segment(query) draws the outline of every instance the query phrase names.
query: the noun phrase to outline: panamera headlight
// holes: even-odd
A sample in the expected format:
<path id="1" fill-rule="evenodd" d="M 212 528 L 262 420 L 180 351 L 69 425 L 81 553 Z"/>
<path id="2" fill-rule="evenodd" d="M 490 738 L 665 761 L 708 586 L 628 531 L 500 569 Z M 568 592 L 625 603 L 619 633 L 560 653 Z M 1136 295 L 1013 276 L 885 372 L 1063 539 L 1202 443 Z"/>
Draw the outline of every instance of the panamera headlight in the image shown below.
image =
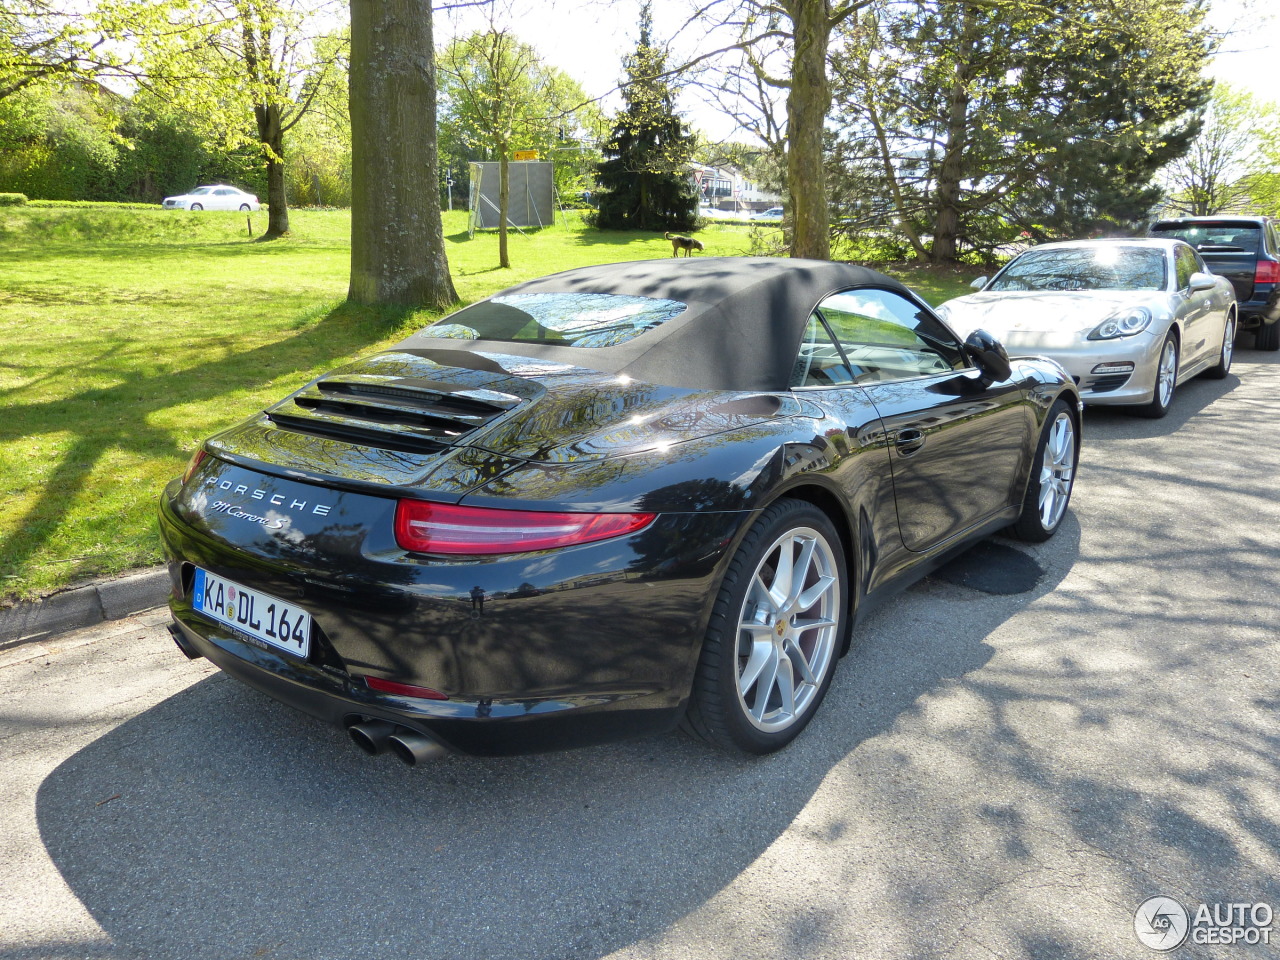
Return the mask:
<path id="1" fill-rule="evenodd" d="M 1152 321 L 1152 312 L 1144 307 L 1135 307 L 1115 313 L 1105 320 L 1088 335 L 1089 340 L 1104 340 L 1132 336 L 1145 330 Z"/>

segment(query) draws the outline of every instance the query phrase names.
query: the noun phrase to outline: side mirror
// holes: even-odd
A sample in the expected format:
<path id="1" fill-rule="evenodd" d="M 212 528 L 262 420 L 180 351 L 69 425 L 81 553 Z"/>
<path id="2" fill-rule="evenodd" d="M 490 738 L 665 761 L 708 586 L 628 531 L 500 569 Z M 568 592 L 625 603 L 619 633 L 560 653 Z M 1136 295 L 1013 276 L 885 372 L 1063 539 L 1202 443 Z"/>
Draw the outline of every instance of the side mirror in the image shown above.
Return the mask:
<path id="1" fill-rule="evenodd" d="M 984 275 L 977 278 L 970 283 L 970 287 L 976 291 L 981 291 L 985 286 L 989 278 Z"/>
<path id="2" fill-rule="evenodd" d="M 975 329 L 966 339 L 964 345 L 969 355 L 979 369 L 985 379 L 994 382 L 1007 380 L 1011 374 L 1011 364 L 1007 351 L 998 339 L 983 329 Z"/>
<path id="3" fill-rule="evenodd" d="M 1189 279 L 1189 291 L 1192 293 L 1211 290 L 1216 286 L 1216 279 L 1213 275 L 1201 272 L 1194 272 Z"/>

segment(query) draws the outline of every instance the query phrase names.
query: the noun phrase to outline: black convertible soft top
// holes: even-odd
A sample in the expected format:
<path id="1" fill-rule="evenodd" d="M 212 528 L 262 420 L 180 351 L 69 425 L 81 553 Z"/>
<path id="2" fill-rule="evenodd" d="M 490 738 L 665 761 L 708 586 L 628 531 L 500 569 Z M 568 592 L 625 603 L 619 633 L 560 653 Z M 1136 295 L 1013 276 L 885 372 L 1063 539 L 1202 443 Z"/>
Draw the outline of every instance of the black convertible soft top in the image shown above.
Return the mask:
<path id="1" fill-rule="evenodd" d="M 494 296 L 536 293 L 607 293 L 680 301 L 689 307 L 680 315 L 623 343 L 591 348 L 524 342 L 468 340 L 429 336 L 429 328 L 402 341 L 396 349 L 508 354 L 545 359 L 664 385 L 702 389 L 778 391 L 786 388 L 806 322 L 817 304 L 833 293 L 860 286 L 876 286 L 912 296 L 905 286 L 877 272 L 848 264 L 797 259 L 688 257 L 625 262 L 574 269 L 514 286 Z M 465 323 L 466 308 L 443 321 Z"/>

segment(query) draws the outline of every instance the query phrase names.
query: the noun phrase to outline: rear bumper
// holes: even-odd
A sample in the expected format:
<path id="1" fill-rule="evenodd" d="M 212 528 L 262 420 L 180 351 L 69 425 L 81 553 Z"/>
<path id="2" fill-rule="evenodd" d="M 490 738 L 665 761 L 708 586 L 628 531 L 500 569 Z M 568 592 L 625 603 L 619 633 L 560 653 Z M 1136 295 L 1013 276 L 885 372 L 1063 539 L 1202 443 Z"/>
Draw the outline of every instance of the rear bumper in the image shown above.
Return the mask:
<path id="1" fill-rule="evenodd" d="M 353 677 L 343 677 L 262 649 L 230 635 L 174 602 L 175 630 L 182 636 L 178 646 L 186 653 L 203 656 L 232 677 L 271 698 L 335 726 L 345 727 L 373 719 L 384 720 L 427 736 L 453 752 L 486 756 L 516 755 L 576 748 L 667 731 L 675 726 L 683 712 L 683 703 L 674 706 L 662 695 L 631 697 L 570 697 L 529 701 L 483 698 L 453 698 L 444 702 L 377 695 Z"/>
<path id="2" fill-rule="evenodd" d="M 1238 314 L 1241 328 L 1246 329 L 1263 324 L 1269 324 L 1280 321 L 1280 285 L 1255 286 L 1254 296 L 1248 301 L 1238 301 Z"/>
<path id="3" fill-rule="evenodd" d="M 170 601 L 182 652 L 202 656 L 245 684 L 338 727 L 377 718 L 414 730 L 459 753 L 505 755 L 566 749 L 670 730 L 685 709 L 702 637 L 728 548 L 744 514 L 661 515 L 647 540 L 620 539 L 480 563 L 392 563 L 382 556 L 348 554 L 335 564 L 313 554 L 290 558 L 227 544 L 191 527 L 170 508 L 168 493 L 162 499 L 159 524 L 173 584 Z M 191 596 L 195 565 L 305 608 L 313 618 L 311 653 L 304 661 L 194 611 Z M 430 688 L 448 696 L 445 701 L 371 691 L 365 676 Z M 704 545 L 700 551 L 679 552 L 691 543 Z"/>

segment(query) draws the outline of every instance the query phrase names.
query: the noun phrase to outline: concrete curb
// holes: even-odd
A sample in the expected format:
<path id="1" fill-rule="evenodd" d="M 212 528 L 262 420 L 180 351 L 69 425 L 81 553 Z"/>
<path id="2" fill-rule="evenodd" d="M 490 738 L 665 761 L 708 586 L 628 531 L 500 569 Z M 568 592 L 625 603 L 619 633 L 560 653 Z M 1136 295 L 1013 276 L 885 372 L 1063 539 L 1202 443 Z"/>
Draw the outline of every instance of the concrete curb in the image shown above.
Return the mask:
<path id="1" fill-rule="evenodd" d="M 163 604 L 171 587 L 166 566 L 159 566 L 123 576 L 67 590 L 36 601 L 21 603 L 0 611 L 0 650 L 47 639 L 58 634 L 103 622 L 120 619 Z"/>

